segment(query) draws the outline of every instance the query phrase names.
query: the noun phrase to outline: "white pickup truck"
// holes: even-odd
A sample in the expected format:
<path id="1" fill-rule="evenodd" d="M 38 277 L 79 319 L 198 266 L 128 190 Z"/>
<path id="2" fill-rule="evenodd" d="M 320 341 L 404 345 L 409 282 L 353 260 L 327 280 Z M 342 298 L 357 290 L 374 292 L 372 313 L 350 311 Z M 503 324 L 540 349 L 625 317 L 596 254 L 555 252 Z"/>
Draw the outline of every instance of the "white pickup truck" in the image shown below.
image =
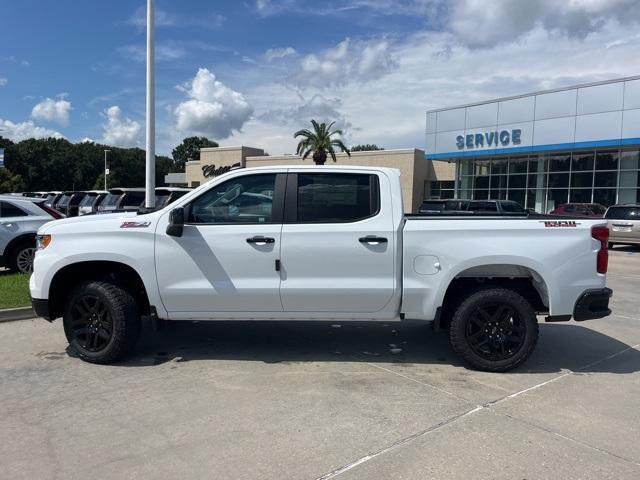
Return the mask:
<path id="1" fill-rule="evenodd" d="M 39 229 L 34 271 L 29 283 L 35 313 L 49 320 L 62 317 L 66 338 L 79 357 L 90 362 L 109 363 L 130 352 L 137 342 L 143 318 L 170 320 L 220 320 L 239 319 L 400 321 L 407 319 L 431 320 L 436 327 L 449 328 L 452 347 L 474 368 L 502 372 L 520 365 L 532 352 L 538 337 L 537 314 L 546 316 L 546 321 L 584 320 L 608 316 L 611 290 L 605 287 L 608 253 L 608 231 L 603 220 L 538 217 L 423 217 L 404 214 L 399 170 L 385 168 L 284 166 L 234 170 L 210 181 L 161 210 L 145 214 L 125 213 L 66 219 L 48 223 Z"/>

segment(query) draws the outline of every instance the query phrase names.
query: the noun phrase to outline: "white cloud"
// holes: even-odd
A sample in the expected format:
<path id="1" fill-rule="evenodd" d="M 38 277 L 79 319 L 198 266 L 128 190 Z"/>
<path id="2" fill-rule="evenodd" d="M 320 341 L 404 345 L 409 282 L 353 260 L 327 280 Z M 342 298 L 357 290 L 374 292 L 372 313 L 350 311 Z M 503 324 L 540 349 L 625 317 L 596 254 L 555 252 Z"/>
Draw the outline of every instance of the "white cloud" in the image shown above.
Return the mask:
<path id="1" fill-rule="evenodd" d="M 58 100 L 47 98 L 33 107 L 31 115 L 33 118 L 57 123 L 62 126 L 67 126 L 69 122 L 69 117 L 72 107 L 70 102 L 64 99 L 66 95 L 60 95 Z"/>
<path id="2" fill-rule="evenodd" d="M 178 87 L 182 91 L 186 93 L 189 99 L 182 102 L 174 109 L 175 123 L 178 130 L 186 133 L 204 135 L 216 139 L 223 139 L 228 137 L 235 131 L 239 131 L 247 120 L 252 116 L 253 109 L 242 94 L 226 86 L 216 78 L 214 74 L 207 69 L 201 68 L 190 82 Z"/>
<path id="3" fill-rule="evenodd" d="M 4 77 L 0 77 L 0 87 L 3 86 L 4 86 L 8 83 L 8 79 Z"/>
<path id="4" fill-rule="evenodd" d="M 57 138 L 65 138 L 60 132 L 35 125 L 32 121 L 14 123 L 8 120 L 0 119 L 0 135 L 17 142 L 30 138 L 46 138 L 50 137 Z"/>
<path id="5" fill-rule="evenodd" d="M 268 49 L 264 54 L 264 56 L 269 63 L 274 60 L 296 55 L 297 51 L 292 47 L 287 47 L 285 48 L 280 48 Z"/>
<path id="6" fill-rule="evenodd" d="M 104 110 L 103 114 L 107 121 L 103 126 L 104 133 L 101 140 L 104 144 L 116 146 L 125 147 L 133 146 L 139 143 L 142 128 L 140 123 L 129 118 L 122 116 L 122 112 L 119 106 L 112 106 Z"/>
<path id="7" fill-rule="evenodd" d="M 297 83 L 301 85 L 310 85 L 320 87 L 326 87 L 344 84 L 355 81 L 364 82 L 375 79 L 392 70 L 396 63 L 391 54 L 390 43 L 386 40 L 356 41 L 347 38 L 335 47 L 318 54 L 311 54 L 304 57 L 301 62 L 301 71 L 296 78 Z"/>
<path id="8" fill-rule="evenodd" d="M 88 137 L 84 137 L 78 142 L 81 143 L 95 143 L 95 142 L 92 138 Z"/>

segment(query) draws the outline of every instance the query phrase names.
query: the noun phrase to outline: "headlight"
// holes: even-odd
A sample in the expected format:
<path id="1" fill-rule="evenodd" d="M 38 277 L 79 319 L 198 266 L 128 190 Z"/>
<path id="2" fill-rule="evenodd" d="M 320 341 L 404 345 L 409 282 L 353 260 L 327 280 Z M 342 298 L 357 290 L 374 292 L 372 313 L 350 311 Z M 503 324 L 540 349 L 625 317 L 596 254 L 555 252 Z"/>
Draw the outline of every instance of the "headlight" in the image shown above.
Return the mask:
<path id="1" fill-rule="evenodd" d="M 50 243 L 52 239 L 52 235 L 37 235 L 36 238 L 36 242 L 37 250 L 42 250 L 46 248 Z"/>

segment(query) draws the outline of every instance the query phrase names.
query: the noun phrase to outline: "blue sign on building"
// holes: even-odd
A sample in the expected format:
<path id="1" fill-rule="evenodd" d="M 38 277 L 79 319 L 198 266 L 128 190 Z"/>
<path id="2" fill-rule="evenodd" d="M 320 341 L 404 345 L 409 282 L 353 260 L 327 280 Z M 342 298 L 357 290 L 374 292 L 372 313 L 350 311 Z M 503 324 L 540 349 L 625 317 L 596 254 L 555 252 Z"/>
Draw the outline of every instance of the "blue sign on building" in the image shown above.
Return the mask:
<path id="1" fill-rule="evenodd" d="M 459 150 L 467 149 L 482 148 L 501 145 L 501 146 L 518 145 L 521 143 L 521 129 L 515 129 L 511 130 L 491 131 L 490 132 L 460 135 L 456 136 L 456 145 Z"/>

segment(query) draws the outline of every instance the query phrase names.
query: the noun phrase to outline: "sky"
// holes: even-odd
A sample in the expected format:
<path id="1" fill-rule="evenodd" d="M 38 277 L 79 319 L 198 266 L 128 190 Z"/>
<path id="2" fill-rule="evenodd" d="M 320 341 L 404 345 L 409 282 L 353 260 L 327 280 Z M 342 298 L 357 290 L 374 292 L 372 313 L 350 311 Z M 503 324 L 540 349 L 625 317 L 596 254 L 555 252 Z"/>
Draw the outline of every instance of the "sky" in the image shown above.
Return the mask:
<path id="1" fill-rule="evenodd" d="M 385 148 L 425 148 L 425 114 L 426 110 L 577 84 L 640 74 L 640 2 L 636 0 L 388 0 L 216 0 L 156 0 L 156 105 L 157 153 L 168 154 L 185 136 L 204 135 L 224 146 L 246 145 L 266 149 L 270 154 L 295 153 L 294 131 L 308 126 L 310 119 L 333 121 L 343 130 L 346 144 L 373 143 Z M 0 20 L 0 135 L 16 141 L 31 137 L 62 136 L 73 142 L 94 141 L 112 145 L 144 147 L 146 4 L 145 0 L 23 0 L 4 3 Z"/>

